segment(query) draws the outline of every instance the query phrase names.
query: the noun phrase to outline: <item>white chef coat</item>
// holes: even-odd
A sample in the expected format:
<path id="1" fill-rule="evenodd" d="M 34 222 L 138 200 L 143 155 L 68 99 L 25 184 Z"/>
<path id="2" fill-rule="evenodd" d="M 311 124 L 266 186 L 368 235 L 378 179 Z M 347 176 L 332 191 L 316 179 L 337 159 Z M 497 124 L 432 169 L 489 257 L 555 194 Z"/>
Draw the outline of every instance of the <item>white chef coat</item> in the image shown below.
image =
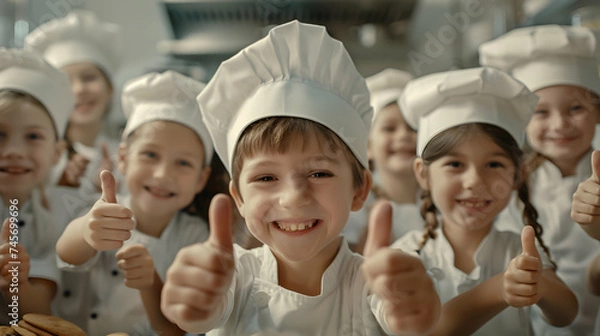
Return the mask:
<path id="1" fill-rule="evenodd" d="M 154 335 L 148 319 L 138 290 L 125 286 L 121 270 L 117 266 L 115 255 L 118 250 L 98 252 L 94 258 L 83 265 L 78 266 L 66 264 L 59 259 L 59 267 L 65 272 L 60 290 L 55 305 L 56 315 L 71 321 L 83 328 L 90 335 L 105 335 L 112 332 L 127 332 L 130 336 L 143 335 Z M 173 261 L 178 251 L 185 246 L 204 241 L 209 237 L 208 224 L 198 216 L 191 216 L 179 211 L 171 220 L 159 238 L 149 236 L 136 230 L 132 230 L 132 236 L 125 244 L 141 243 L 145 246 L 153 259 L 155 269 L 164 282 L 166 271 Z M 128 197 L 120 204 L 129 205 Z"/>
<path id="2" fill-rule="evenodd" d="M 363 258 L 359 255 L 351 252 L 343 239 L 338 253 L 323 275 L 321 295 L 315 296 L 307 296 L 284 288 L 278 285 L 277 261 L 267 245 L 247 251 L 235 244 L 236 269 L 233 280 L 227 296 L 227 303 L 219 327 L 206 335 L 270 335 L 270 332 L 316 336 L 343 335 L 385 335 L 377 320 L 383 321 L 380 301 L 374 295 L 369 295 L 365 280 L 360 269 Z"/>
<path id="3" fill-rule="evenodd" d="M 539 213 L 539 221 L 544 230 L 542 237 L 558 267 L 556 274 L 570 287 L 577 297 L 579 304 L 579 312 L 572 324 L 567 327 L 559 328 L 551 326 L 544 321 L 541 312 L 537 306 L 532 309 L 532 318 L 533 328 L 536 335 L 576 335 L 580 336 L 593 335 L 594 325 L 600 306 L 600 298 L 592 295 L 588 292 L 585 282 L 585 274 L 587 267 L 591 261 L 600 251 L 600 244 L 595 240 L 587 235 L 583 229 L 571 219 L 570 215 L 572 202 L 572 196 L 575 192 L 579 183 L 589 178 L 591 174 L 590 152 L 581 159 L 573 176 L 563 177 L 558 168 L 549 161 L 545 161 L 540 167 L 531 174 L 529 180 L 531 200 Z M 520 231 L 522 225 L 515 224 L 521 222 L 522 207 L 515 194 L 508 206 L 500 215 L 496 225 L 500 230 Z"/>
<path id="4" fill-rule="evenodd" d="M 420 204 L 402 204 L 391 202 L 392 210 L 392 237 L 396 239 L 401 237 L 408 232 L 414 230 L 420 230 L 424 228 L 425 224 L 420 212 Z M 349 244 L 359 244 L 361 237 L 368 225 L 370 212 L 376 202 L 376 198 L 373 192 L 371 191 L 365 203 L 361 209 L 355 212 L 351 212 L 348 220 L 341 234 L 345 237 Z"/>
<path id="5" fill-rule="evenodd" d="M 418 255 L 416 253 L 423 236 L 423 230 L 410 232 L 395 242 L 391 247 L 399 248 L 408 253 L 412 253 L 421 259 L 427 271 L 433 280 L 442 304 L 482 283 L 486 280 L 504 271 L 512 259 L 521 254 L 522 248 L 520 235 L 510 232 L 501 232 L 492 228 L 480 244 L 474 255 L 475 267 L 469 275 L 454 267 L 454 250 L 444 235 L 441 228 L 436 229 L 437 239 L 429 239 Z M 490 336 L 495 335 L 501 336 L 508 335 L 530 335 L 530 311 L 529 307 L 518 308 L 508 307 L 489 321 L 472 335 Z M 552 268 L 551 264 L 542 249 L 538 246 L 544 268 Z"/>
<path id="6" fill-rule="evenodd" d="M 45 189 L 44 193 L 48 203 L 48 209 L 43 206 L 42 195 L 38 188 L 32 191 L 30 199 L 22 204 L 17 204 L 19 225 L 18 243 L 24 247 L 30 258 L 30 269 L 29 274 L 30 278 L 41 278 L 53 281 L 59 285 L 60 273 L 55 261 L 56 257 L 55 245 L 66 224 L 75 217 L 71 216 L 72 212 L 64 207 L 63 196 L 73 192 L 69 188 L 55 187 Z M 7 305 L 0 297 L 0 323 L 8 323 Z M 9 216 L 9 209 L 0 197 L 1 206 L 0 211 L 1 222 Z"/>

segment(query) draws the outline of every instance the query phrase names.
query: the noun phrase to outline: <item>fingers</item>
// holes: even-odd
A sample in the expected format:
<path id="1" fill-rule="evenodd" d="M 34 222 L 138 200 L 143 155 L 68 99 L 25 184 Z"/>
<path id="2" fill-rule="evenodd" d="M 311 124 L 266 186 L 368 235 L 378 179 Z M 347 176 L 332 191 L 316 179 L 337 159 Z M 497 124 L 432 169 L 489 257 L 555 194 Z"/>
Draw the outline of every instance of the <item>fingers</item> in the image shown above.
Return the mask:
<path id="1" fill-rule="evenodd" d="M 209 209 L 209 217 L 210 233 L 209 242 L 224 252 L 231 254 L 233 254 L 233 235 L 232 230 L 233 226 L 232 209 L 232 205 L 228 196 L 224 194 L 217 194 L 212 200 Z"/>
<path id="2" fill-rule="evenodd" d="M 522 249 L 522 253 L 527 256 L 539 259 L 540 256 L 535 243 L 536 240 L 534 228 L 528 225 L 523 228 L 521 236 Z"/>
<path id="3" fill-rule="evenodd" d="M 103 170 L 100 174 L 102 194 L 101 199 L 108 203 L 117 203 L 116 196 L 116 182 L 114 177 L 112 173 L 107 170 Z"/>
<path id="4" fill-rule="evenodd" d="M 374 255 L 380 249 L 389 246 L 392 226 L 392 210 L 391 205 L 387 202 L 381 202 L 376 204 L 372 211 L 369 219 L 367 237 L 364 252 L 364 256 L 368 258 Z"/>

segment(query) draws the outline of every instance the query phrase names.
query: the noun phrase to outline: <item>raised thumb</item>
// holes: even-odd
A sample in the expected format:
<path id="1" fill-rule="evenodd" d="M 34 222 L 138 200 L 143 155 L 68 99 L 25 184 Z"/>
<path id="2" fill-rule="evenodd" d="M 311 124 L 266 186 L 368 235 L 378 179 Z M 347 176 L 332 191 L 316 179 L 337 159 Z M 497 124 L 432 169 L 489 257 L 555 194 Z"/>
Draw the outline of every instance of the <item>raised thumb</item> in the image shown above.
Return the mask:
<path id="1" fill-rule="evenodd" d="M 231 201 L 227 195 L 223 194 L 216 194 L 211 201 L 209 209 L 209 220 L 210 232 L 209 241 L 214 245 L 218 247 L 223 251 L 233 254 L 233 228 L 232 205 Z"/>
<path id="2" fill-rule="evenodd" d="M 523 228 L 521 236 L 522 250 L 522 254 L 533 257 L 540 258 L 540 256 L 535 243 L 536 238 L 534 228 L 528 225 Z"/>
<path id="3" fill-rule="evenodd" d="M 112 173 L 108 170 L 103 170 L 100 174 L 101 185 L 102 193 L 101 199 L 108 203 L 117 203 L 116 194 L 116 184 L 115 179 Z"/>
<path id="4" fill-rule="evenodd" d="M 10 222 L 9 218 L 6 218 L 4 221 L 0 230 L 0 242 L 3 243 L 8 242 L 10 237 Z"/>
<path id="5" fill-rule="evenodd" d="M 591 158 L 592 178 L 596 183 L 600 183 L 600 150 L 594 150 L 592 153 Z"/>
<path id="6" fill-rule="evenodd" d="M 367 257 L 371 256 L 380 249 L 389 246 L 392 227 L 392 208 L 388 201 L 383 202 L 378 202 L 371 211 L 369 219 L 367 236 L 363 255 Z"/>

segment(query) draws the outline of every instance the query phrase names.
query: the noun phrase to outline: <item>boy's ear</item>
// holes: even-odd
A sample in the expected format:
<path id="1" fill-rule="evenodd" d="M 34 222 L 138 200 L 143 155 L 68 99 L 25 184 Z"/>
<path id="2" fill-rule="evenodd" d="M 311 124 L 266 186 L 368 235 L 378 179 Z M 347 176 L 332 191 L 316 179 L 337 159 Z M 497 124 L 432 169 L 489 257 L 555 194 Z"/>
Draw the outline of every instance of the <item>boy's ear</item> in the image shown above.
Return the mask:
<path id="1" fill-rule="evenodd" d="M 201 172 L 196 186 L 195 191 L 196 194 L 202 191 L 206 185 L 210 176 L 212 169 L 212 168 L 208 166 L 204 168 L 203 168 Z"/>
<path id="2" fill-rule="evenodd" d="M 125 175 L 125 173 L 127 166 L 127 145 L 123 142 L 122 141 L 119 145 L 118 154 L 118 169 L 121 174 Z"/>
<path id="3" fill-rule="evenodd" d="M 234 185 L 233 181 L 232 179 L 229 183 L 229 190 L 230 194 L 232 197 L 240 214 L 243 218 L 245 218 L 244 209 L 244 203 L 242 198 L 238 191 L 236 189 Z"/>
<path id="4" fill-rule="evenodd" d="M 429 190 L 429 177 L 427 172 L 427 168 L 424 163 L 422 158 L 416 157 L 413 163 L 413 170 L 418 183 L 420 186 L 422 190 Z"/>
<path id="5" fill-rule="evenodd" d="M 351 211 L 356 211 L 360 210 L 363 206 L 371 190 L 372 186 L 372 177 L 371 172 L 367 169 L 363 169 L 363 179 L 364 181 L 361 187 L 355 189 L 353 200 L 352 199 Z"/>
<path id="6" fill-rule="evenodd" d="M 52 161 L 53 165 L 57 164 L 60 159 L 61 156 L 66 148 L 66 141 L 64 140 L 58 140 L 55 145 L 54 154 Z"/>

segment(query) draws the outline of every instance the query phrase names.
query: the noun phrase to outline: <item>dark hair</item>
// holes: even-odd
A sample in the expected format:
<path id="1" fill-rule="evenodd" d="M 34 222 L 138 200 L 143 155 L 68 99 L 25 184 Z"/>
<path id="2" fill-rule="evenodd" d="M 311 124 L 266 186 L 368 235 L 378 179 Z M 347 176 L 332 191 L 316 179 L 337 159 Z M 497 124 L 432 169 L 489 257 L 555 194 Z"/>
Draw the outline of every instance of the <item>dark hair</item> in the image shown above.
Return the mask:
<path id="1" fill-rule="evenodd" d="M 239 191 L 239 178 L 245 157 L 250 157 L 259 152 L 268 151 L 283 153 L 291 146 L 298 143 L 299 139 L 306 137 L 315 137 L 322 150 L 326 145 L 328 150 L 336 151 L 341 149 L 351 166 L 355 188 L 362 186 L 364 182 L 363 174 L 364 168 L 345 143 L 332 131 L 326 127 L 316 122 L 305 119 L 293 117 L 272 117 L 259 120 L 251 124 L 245 129 L 236 145 L 232 166 L 232 177 L 235 189 Z M 308 142 L 299 140 L 303 147 Z"/>
<path id="2" fill-rule="evenodd" d="M 550 256 L 550 251 L 544 243 L 542 238 L 543 228 L 538 221 L 538 212 L 530 201 L 529 189 L 526 176 L 522 176 L 520 168 L 523 162 L 523 153 L 514 139 L 508 132 L 498 126 L 482 123 L 472 123 L 456 126 L 442 132 L 429 141 L 424 150 L 422 156 L 423 162 L 426 166 L 439 159 L 451 151 L 457 145 L 466 139 L 467 136 L 476 132 L 480 132 L 490 137 L 492 141 L 502 148 L 513 162 L 516 169 L 514 178 L 518 185 L 518 197 L 524 206 L 522 217 L 524 225 L 532 226 L 535 232 L 536 238 L 553 265 L 556 269 L 556 265 Z M 429 191 L 425 190 L 421 194 L 421 214 L 425 222 L 425 230 L 422 241 L 419 246 L 419 250 L 423 248 L 429 238 L 436 239 L 435 230 L 438 226 L 438 223 L 436 214 L 437 210 L 434 204 Z"/>

